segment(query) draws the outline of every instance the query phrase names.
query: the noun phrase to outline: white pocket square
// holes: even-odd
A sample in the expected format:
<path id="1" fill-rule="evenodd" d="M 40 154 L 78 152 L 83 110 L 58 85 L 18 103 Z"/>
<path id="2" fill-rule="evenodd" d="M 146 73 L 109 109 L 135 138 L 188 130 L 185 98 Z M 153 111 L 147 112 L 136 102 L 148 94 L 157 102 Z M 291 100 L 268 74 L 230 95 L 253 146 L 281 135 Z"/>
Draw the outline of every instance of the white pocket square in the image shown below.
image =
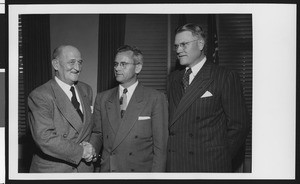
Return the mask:
<path id="1" fill-rule="evenodd" d="M 93 106 L 90 106 L 91 110 L 91 113 L 93 113 Z"/>
<path id="2" fill-rule="evenodd" d="M 145 120 L 152 119 L 148 116 L 140 116 L 139 115 L 138 120 Z"/>
<path id="3" fill-rule="evenodd" d="M 209 97 L 213 96 L 211 92 L 207 91 L 200 97 L 202 98 Z"/>

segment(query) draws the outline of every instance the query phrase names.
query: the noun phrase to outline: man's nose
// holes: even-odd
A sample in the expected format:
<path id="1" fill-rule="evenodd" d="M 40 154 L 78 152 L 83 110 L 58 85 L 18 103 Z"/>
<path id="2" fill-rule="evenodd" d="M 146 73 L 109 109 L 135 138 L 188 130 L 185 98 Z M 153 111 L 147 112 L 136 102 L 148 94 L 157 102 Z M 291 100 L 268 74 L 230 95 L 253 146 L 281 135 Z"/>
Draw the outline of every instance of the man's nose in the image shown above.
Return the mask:
<path id="1" fill-rule="evenodd" d="M 82 66 L 79 62 L 75 62 L 74 66 L 74 70 L 75 69 L 78 71 L 80 71 Z"/>
<path id="2" fill-rule="evenodd" d="M 115 71 L 120 71 L 122 68 L 120 64 L 119 63 L 114 66 Z"/>
<path id="3" fill-rule="evenodd" d="M 181 53 L 183 50 L 182 46 L 178 46 L 175 51 L 176 51 L 177 54 Z"/>

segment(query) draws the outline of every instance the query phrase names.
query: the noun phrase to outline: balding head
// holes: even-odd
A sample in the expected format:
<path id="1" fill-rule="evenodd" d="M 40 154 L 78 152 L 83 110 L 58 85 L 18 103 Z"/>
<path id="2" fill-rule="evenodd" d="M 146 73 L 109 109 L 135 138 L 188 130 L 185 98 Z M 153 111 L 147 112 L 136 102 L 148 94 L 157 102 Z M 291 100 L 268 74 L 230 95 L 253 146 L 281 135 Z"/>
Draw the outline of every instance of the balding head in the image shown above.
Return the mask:
<path id="1" fill-rule="evenodd" d="M 81 55 L 79 51 L 76 47 L 69 45 L 62 45 L 58 47 L 53 51 L 53 56 L 52 63 L 53 67 L 55 70 L 55 75 L 62 81 L 70 85 L 73 85 L 76 81 L 77 83 L 78 79 L 82 66 L 82 62 Z"/>

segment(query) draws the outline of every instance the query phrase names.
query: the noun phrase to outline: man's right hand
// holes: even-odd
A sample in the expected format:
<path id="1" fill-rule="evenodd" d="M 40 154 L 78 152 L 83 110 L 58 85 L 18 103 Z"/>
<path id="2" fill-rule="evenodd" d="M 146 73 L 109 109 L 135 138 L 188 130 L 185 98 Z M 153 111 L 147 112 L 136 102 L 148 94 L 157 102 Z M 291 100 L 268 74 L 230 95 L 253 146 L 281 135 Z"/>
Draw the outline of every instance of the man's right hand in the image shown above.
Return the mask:
<path id="1" fill-rule="evenodd" d="M 85 159 L 86 162 L 91 162 L 93 160 L 94 162 L 96 155 L 95 150 L 93 146 L 88 142 L 83 141 L 83 142 L 79 144 L 82 146 L 83 146 L 83 153 L 82 158 Z"/>

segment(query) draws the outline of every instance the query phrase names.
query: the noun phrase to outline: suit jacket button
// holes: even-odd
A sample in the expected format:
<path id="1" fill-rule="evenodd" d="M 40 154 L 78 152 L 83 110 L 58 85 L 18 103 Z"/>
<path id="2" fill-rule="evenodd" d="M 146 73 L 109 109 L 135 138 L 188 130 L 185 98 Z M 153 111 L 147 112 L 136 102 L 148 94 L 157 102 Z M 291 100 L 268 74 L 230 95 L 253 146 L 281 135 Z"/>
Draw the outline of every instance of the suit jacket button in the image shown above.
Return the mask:
<path id="1" fill-rule="evenodd" d="M 130 152 L 129 155 L 132 155 L 132 152 Z"/>
<path id="2" fill-rule="evenodd" d="M 138 138 L 137 134 L 135 137 L 136 138 Z"/>
<path id="3" fill-rule="evenodd" d="M 130 170 L 133 172 L 136 170 L 132 169 Z"/>

